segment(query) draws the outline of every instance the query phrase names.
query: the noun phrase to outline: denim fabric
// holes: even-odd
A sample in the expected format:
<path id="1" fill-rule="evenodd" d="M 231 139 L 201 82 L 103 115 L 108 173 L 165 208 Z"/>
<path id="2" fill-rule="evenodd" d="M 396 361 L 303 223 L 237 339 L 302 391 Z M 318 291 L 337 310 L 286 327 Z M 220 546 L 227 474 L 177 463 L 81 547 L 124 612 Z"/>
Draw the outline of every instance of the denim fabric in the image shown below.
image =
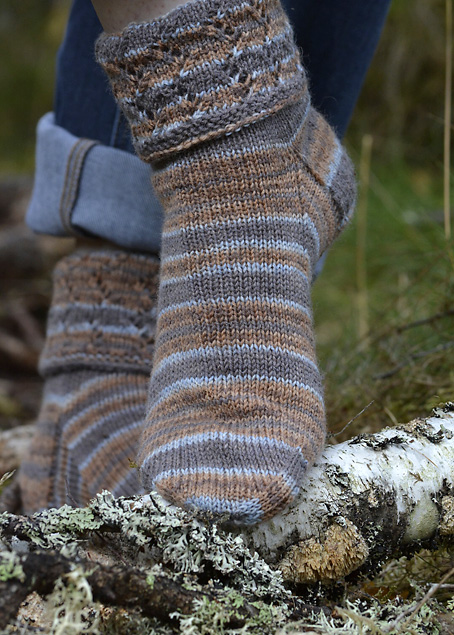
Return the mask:
<path id="1" fill-rule="evenodd" d="M 323 113 L 340 138 L 344 136 L 373 56 L 392 0 L 282 0 L 293 24 L 298 45 L 302 50 L 304 65 L 309 75 L 312 100 L 316 109 Z"/>
<path id="2" fill-rule="evenodd" d="M 162 212 L 158 202 L 146 180 L 148 169 L 134 155 L 128 127 L 111 94 L 106 78 L 94 59 L 94 42 L 102 29 L 90 0 L 74 0 L 65 36 L 58 55 L 55 100 L 55 118 L 49 115 L 43 119 L 38 128 L 37 160 L 34 193 L 26 221 L 36 232 L 60 235 L 79 233 L 102 237 L 122 247 L 154 252 L 160 243 Z M 326 117 L 340 137 L 344 135 L 382 29 L 391 0 L 282 0 L 294 25 L 297 42 L 303 52 L 304 63 L 309 75 L 313 103 Z M 86 138 L 100 143 L 93 146 Z"/>
<path id="3" fill-rule="evenodd" d="M 57 57 L 57 67 L 54 106 L 56 125 L 65 129 L 76 137 L 84 137 L 96 140 L 107 146 L 112 146 L 134 153 L 128 126 L 112 95 L 106 75 L 94 59 L 94 42 L 103 30 L 90 0 L 74 0 L 71 10 L 65 35 Z"/>
<path id="4" fill-rule="evenodd" d="M 391 0 L 282 0 L 292 22 L 298 46 L 302 49 L 304 62 L 310 78 L 312 100 L 315 107 L 323 113 L 340 137 L 344 135 L 377 44 Z M 94 60 L 93 48 L 95 40 L 102 30 L 90 0 L 74 0 L 65 37 L 58 56 L 55 107 L 56 123 L 76 136 L 83 136 L 125 150 L 133 151 L 127 126 L 110 93 L 105 76 Z"/>
<path id="5" fill-rule="evenodd" d="M 72 235 L 85 236 L 96 236 L 117 244 L 126 249 L 155 253 L 159 252 L 161 239 L 162 213 L 150 183 L 150 167 L 142 162 L 133 154 L 75 136 L 56 124 L 53 113 L 49 113 L 40 120 L 37 131 L 36 165 L 34 188 L 26 219 L 28 225 L 36 232 L 64 236 Z"/>

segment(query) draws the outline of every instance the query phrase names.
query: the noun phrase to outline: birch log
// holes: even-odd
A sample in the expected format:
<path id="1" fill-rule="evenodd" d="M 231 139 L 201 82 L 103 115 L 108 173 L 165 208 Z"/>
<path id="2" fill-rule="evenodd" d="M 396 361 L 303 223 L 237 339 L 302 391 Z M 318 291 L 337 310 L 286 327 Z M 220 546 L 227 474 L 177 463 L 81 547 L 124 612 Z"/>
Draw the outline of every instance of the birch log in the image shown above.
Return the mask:
<path id="1" fill-rule="evenodd" d="M 302 583 L 327 582 L 337 580 L 360 568 L 371 569 L 390 557 L 407 553 L 419 546 L 436 547 L 441 539 L 454 540 L 454 404 L 435 410 L 432 417 L 385 429 L 374 435 L 363 434 L 339 445 L 327 446 L 316 465 L 308 472 L 297 501 L 291 507 L 247 532 L 248 541 L 267 560 L 278 564 L 286 580 Z"/>
<path id="2" fill-rule="evenodd" d="M 385 429 L 377 434 L 363 434 L 341 444 L 326 447 L 319 460 L 307 474 L 296 503 L 268 521 L 242 532 L 251 546 L 270 563 L 278 565 L 287 580 L 301 583 L 328 582 L 340 579 L 357 570 L 373 570 L 390 557 L 410 553 L 420 546 L 436 548 L 442 540 L 454 542 L 454 403 L 434 411 L 433 417 L 415 420 L 407 424 Z M 20 439 L 20 455 L 28 441 L 26 436 Z M 9 436 L 6 448 L 11 446 Z"/>

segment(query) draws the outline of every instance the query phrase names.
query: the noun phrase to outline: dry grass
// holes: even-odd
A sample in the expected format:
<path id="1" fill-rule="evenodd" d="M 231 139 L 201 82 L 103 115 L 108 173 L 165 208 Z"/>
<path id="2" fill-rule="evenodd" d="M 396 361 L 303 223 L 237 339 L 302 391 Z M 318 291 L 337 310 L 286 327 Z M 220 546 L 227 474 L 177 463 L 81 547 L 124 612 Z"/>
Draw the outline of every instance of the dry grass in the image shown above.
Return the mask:
<path id="1" fill-rule="evenodd" d="M 424 196 L 418 190 L 417 173 L 401 165 L 397 168 L 378 168 L 372 165 L 366 249 L 359 263 L 355 257 L 357 238 L 354 225 L 334 248 L 314 289 L 314 302 L 321 363 L 326 375 L 326 394 L 329 422 L 332 431 L 337 432 L 372 400 L 372 405 L 339 440 L 363 431 L 376 431 L 385 425 L 402 422 L 427 413 L 435 404 L 454 399 L 454 372 L 452 360 L 454 345 L 454 266 L 452 245 L 444 237 L 440 178 L 428 183 Z M 368 329 L 364 330 L 364 319 L 357 311 L 357 289 L 354 272 L 359 265 L 365 269 L 359 277 L 362 282 L 361 294 L 368 296 Z M 384 199 L 380 187 L 382 182 L 390 185 Z"/>

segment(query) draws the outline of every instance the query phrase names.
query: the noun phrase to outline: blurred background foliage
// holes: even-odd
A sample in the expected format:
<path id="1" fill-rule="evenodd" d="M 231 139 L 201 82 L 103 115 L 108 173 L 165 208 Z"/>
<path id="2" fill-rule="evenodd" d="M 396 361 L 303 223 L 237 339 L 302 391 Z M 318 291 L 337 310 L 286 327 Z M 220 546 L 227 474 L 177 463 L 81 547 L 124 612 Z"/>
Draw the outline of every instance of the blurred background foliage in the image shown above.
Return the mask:
<path id="1" fill-rule="evenodd" d="M 372 133 L 374 137 L 374 154 L 376 158 L 385 161 L 404 160 L 412 165 L 441 169 L 443 161 L 444 82 L 445 62 L 445 0 L 413 0 L 409 1 L 393 0 L 388 19 L 375 58 L 371 67 L 351 125 L 350 138 L 356 142 L 365 133 Z"/>
<path id="2" fill-rule="evenodd" d="M 33 171 L 35 130 L 37 121 L 41 115 L 52 109 L 55 66 L 55 56 L 62 37 L 68 12 L 69 2 L 65 0 L 22 0 L 21 2 L 5 1 L 0 3 L 0 93 L 0 172 L 29 172 Z"/>
<path id="3" fill-rule="evenodd" d="M 445 84 L 445 0 L 394 0 L 382 38 L 348 131 L 347 144 L 363 178 L 360 201 L 354 222 L 332 249 L 323 272 L 314 287 L 314 304 L 320 362 L 326 375 L 328 419 L 331 430 L 339 430 L 372 400 L 374 404 L 348 429 L 346 435 L 379 429 L 384 425 L 423 414 L 439 402 L 454 398 L 454 372 L 451 360 L 454 343 L 454 283 L 452 242 L 446 240 L 443 228 L 443 141 Z M 0 185 L 19 179 L 30 185 L 34 161 L 35 126 L 40 116 L 52 109 L 55 56 L 63 34 L 69 8 L 69 0 L 0 1 Z M 0 308 L 0 426 L 14 414 L 17 423 L 31 418 L 35 405 L 25 406 L 22 396 L 31 392 L 17 389 L 17 380 L 27 374 L 39 383 L 34 369 L 39 348 L 35 334 L 40 329 L 42 342 L 46 310 L 50 296 L 50 270 L 63 249 L 25 237 L 19 230 L 27 200 L 24 196 L 22 210 L 0 226 L 0 264 L 10 281 L 0 284 L 4 304 Z M 40 387 L 37 383 L 35 406 L 39 401 Z M 370 161 L 366 149 L 372 144 Z M 9 227 L 14 216 L 16 229 Z"/>

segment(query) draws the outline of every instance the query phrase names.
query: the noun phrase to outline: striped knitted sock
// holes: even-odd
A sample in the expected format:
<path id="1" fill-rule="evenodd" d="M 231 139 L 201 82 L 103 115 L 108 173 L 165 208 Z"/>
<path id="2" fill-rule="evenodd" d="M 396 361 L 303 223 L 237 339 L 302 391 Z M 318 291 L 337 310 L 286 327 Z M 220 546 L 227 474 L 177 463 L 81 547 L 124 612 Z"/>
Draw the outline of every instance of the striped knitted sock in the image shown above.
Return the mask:
<path id="1" fill-rule="evenodd" d="M 53 298 L 48 320 L 46 341 L 40 364 L 40 370 L 45 379 L 43 401 L 30 454 L 18 473 L 24 513 L 65 504 L 83 505 L 105 487 L 117 495 L 133 495 L 142 491 L 136 469 L 131 469 L 130 460 L 135 459 L 145 411 L 146 397 L 154 343 L 159 263 L 157 258 L 112 251 L 86 252 L 80 251 L 62 260 L 55 269 Z"/>
<path id="2" fill-rule="evenodd" d="M 355 189 L 352 164 L 326 121 L 311 107 L 306 78 L 287 18 L 278 0 L 196 0 L 177 9 L 153 23 L 131 24 L 120 35 L 102 36 L 97 45 L 97 56 L 110 78 L 115 95 L 130 121 L 138 155 L 155 165 L 154 185 L 165 207 L 161 262 L 156 350 L 151 379 L 146 423 L 139 454 L 143 484 L 179 505 L 228 514 L 234 524 L 251 524 L 274 515 L 297 495 L 304 472 L 322 450 L 326 434 L 322 381 L 316 362 L 310 293 L 313 267 L 347 221 L 354 205 Z"/>

